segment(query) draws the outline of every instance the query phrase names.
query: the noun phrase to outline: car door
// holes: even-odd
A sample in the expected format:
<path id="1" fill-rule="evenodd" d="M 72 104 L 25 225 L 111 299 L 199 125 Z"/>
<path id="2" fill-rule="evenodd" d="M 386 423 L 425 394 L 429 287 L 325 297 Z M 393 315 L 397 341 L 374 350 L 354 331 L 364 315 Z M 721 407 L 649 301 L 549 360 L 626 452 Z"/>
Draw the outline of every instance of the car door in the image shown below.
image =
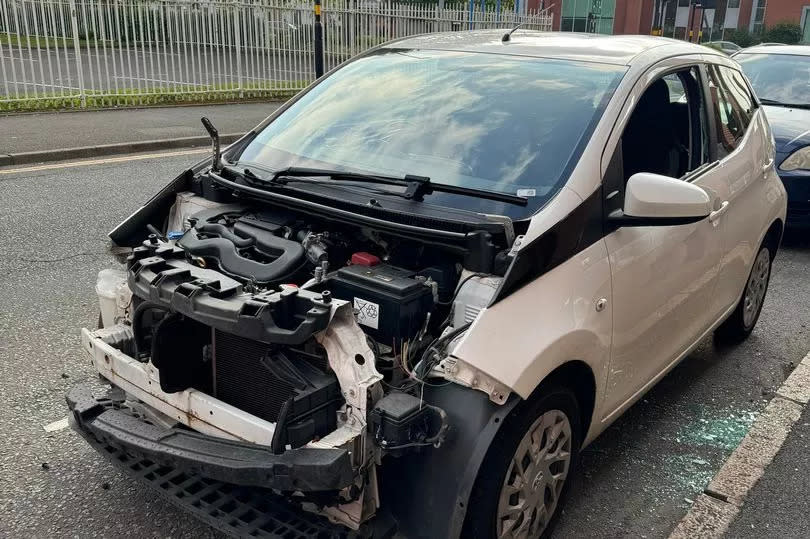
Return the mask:
<path id="1" fill-rule="evenodd" d="M 774 152 L 763 111 L 758 108 L 747 83 L 737 68 L 710 62 L 705 67 L 710 102 L 712 131 L 712 149 L 718 162 L 716 171 L 728 184 L 727 195 L 722 202 L 726 205 L 721 224 L 724 235 L 723 252 L 715 297 L 718 309 L 725 312 L 733 308 L 741 296 L 761 236 L 766 228 L 768 175 L 773 174 Z"/>
<path id="2" fill-rule="evenodd" d="M 624 185 L 632 174 L 640 172 L 663 174 L 696 184 L 707 191 L 719 211 L 699 222 L 686 225 L 625 227 L 610 231 L 605 238 L 610 260 L 614 303 L 612 352 L 604 408 L 609 416 L 620 412 L 629 405 L 709 330 L 718 315 L 714 296 L 723 244 L 721 201 L 727 198 L 728 183 L 723 180 L 711 158 L 708 115 L 703 73 L 696 62 L 690 65 L 671 59 L 639 81 L 620 117 L 629 119 L 618 127 L 620 135 L 614 149 L 606 148 L 606 155 L 612 156 L 603 181 L 606 215 L 622 206 Z"/>

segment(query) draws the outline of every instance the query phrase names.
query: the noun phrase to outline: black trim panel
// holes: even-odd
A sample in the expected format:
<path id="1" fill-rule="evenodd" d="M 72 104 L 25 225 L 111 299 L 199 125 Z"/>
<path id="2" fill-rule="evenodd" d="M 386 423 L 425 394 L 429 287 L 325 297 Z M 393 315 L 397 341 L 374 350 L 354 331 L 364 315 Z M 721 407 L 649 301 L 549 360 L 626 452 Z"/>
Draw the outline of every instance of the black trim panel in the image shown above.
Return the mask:
<path id="1" fill-rule="evenodd" d="M 492 303 L 498 302 L 537 278 L 561 264 L 604 237 L 602 189 L 601 187 L 595 191 L 569 214 L 544 233 L 520 249 L 511 264 L 500 287 L 496 293 Z"/>
<path id="2" fill-rule="evenodd" d="M 609 223 L 614 224 L 616 228 L 625 227 L 664 226 L 675 226 L 695 223 L 705 219 L 709 215 L 698 216 L 676 217 L 642 217 L 625 215 L 621 210 L 617 210 L 608 215 L 607 219 Z"/>
<path id="3" fill-rule="evenodd" d="M 470 497 L 479 471 L 487 452 L 507 417 L 522 400 L 514 394 L 502 405 L 493 404 L 484 393 L 454 384 L 443 386 L 424 387 L 424 402 L 445 409 L 450 427 L 446 441 L 438 448 L 431 448 L 419 453 L 414 452 L 398 458 L 386 457 L 379 469 L 382 507 L 389 509 L 399 524 L 400 536 L 412 539 L 460 538 Z"/>

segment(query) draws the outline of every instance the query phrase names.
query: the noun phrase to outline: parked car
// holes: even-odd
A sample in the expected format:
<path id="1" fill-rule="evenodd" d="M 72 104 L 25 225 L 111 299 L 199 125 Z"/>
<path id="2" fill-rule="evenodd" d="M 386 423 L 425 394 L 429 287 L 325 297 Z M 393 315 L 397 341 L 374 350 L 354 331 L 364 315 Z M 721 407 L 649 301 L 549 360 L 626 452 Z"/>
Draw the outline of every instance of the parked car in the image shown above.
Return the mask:
<path id="1" fill-rule="evenodd" d="M 754 88 L 765 111 L 776 142 L 776 167 L 788 193 L 787 227 L 810 228 L 810 47 L 795 45 L 791 46 L 772 46 L 747 48 L 733 58 L 739 62 Z"/>
<path id="2" fill-rule="evenodd" d="M 712 41 L 703 43 L 706 46 L 722 52 L 728 55 L 731 55 L 736 52 L 743 48 L 733 42 L 729 41 Z"/>
<path id="3" fill-rule="evenodd" d="M 662 38 L 538 33 L 520 30 L 460 32 L 404 38 L 367 51 L 308 87 L 220 155 L 215 127 L 204 121 L 215 143 L 212 157 L 181 174 L 109 234 L 117 252 L 129 250 L 124 270 L 103 271 L 97 284 L 104 327 L 82 330 L 82 346 L 111 388 L 102 394 L 83 384 L 67 394 L 73 425 L 103 455 L 201 517 L 232 534 L 329 535 L 337 524 L 376 537 L 392 528 L 405 537 L 538 537 L 551 532 L 582 450 L 713 331 L 720 339 L 741 340 L 755 329 L 785 220 L 785 190 L 773 167 L 774 143 L 765 117 L 735 61 L 696 45 Z"/>

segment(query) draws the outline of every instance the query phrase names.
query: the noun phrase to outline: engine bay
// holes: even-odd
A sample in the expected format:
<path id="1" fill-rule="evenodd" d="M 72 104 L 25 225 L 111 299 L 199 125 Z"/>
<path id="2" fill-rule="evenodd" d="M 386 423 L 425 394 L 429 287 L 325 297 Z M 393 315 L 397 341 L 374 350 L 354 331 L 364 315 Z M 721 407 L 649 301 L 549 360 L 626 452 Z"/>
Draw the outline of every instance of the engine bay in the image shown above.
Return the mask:
<path id="1" fill-rule="evenodd" d="M 193 214 L 187 220 L 187 230 L 168 232 L 179 239 L 176 243 L 190 261 L 204 268 L 211 268 L 239 282 L 249 291 L 262 291 L 284 286 L 317 291 L 328 290 L 334 298 L 354 302 L 359 322 L 373 338 L 388 346 L 411 339 L 428 324 L 427 314 L 435 308 L 448 303 L 460 275 L 460 265 L 440 253 L 416 242 L 385 236 L 367 229 L 338 228 L 311 220 L 302 220 L 292 212 L 270 211 L 244 205 L 227 204 Z"/>
<path id="2" fill-rule="evenodd" d="M 300 448 L 350 448 L 356 480 L 338 493 L 317 496 L 317 511 L 354 528 L 374 514 L 379 502 L 375 488 L 363 487 L 376 481 L 375 462 L 441 446 L 450 427 L 443 409 L 423 401 L 422 394 L 431 377 L 486 392 L 494 403 L 503 404 L 510 391 L 452 356 L 452 350 L 481 310 L 492 300 L 502 278 L 491 271 L 477 271 L 467 250 L 370 227 L 326 219 L 314 214 L 257 202 L 207 196 L 193 191 L 177 191 L 161 228 L 148 225 L 149 234 L 128 253 L 123 285 L 132 299 L 117 311 L 111 328 L 103 335 L 104 342 L 155 370 L 163 395 L 198 391 L 272 425 L 271 451 L 278 455 Z M 508 246 L 496 251 L 489 236 L 475 235 L 474 242 L 486 244 L 485 269 L 492 269 L 508 255 Z"/>

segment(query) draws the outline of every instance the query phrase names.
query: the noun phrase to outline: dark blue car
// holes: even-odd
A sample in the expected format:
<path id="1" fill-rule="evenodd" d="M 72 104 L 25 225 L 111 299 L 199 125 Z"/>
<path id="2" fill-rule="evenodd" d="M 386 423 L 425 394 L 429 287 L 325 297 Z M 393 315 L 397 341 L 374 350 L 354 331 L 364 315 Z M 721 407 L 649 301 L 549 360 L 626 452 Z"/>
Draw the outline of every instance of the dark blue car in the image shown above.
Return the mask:
<path id="1" fill-rule="evenodd" d="M 788 193 L 787 226 L 795 228 L 810 228 L 810 46 L 796 45 L 786 46 L 760 46 L 748 48 L 734 55 L 748 77 L 765 109 L 776 143 L 775 165 Z"/>

